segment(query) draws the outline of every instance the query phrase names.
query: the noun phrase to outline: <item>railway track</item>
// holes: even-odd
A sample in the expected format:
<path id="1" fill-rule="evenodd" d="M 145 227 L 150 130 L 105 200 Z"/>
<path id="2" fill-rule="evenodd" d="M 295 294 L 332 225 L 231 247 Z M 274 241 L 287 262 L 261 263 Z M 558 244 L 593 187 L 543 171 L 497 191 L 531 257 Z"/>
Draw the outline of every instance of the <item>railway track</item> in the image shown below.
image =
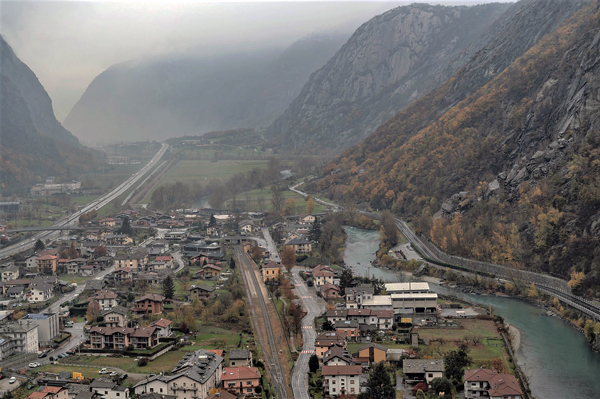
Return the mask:
<path id="1" fill-rule="evenodd" d="M 239 246 L 236 246 L 235 251 L 244 282 L 247 288 L 247 293 L 250 304 L 250 312 L 257 325 L 257 331 L 261 326 L 267 337 L 267 345 L 262 346 L 264 358 L 266 362 L 265 366 L 269 372 L 278 399 L 288 399 L 288 385 L 285 380 L 285 373 L 279 357 L 276 337 L 273 330 L 266 303 L 260 283 L 257 277 L 253 266 L 254 262 L 249 257 Z M 260 320 L 256 310 L 253 305 L 255 301 L 259 304 L 263 318 Z M 259 324 L 262 321 L 262 326 Z"/>

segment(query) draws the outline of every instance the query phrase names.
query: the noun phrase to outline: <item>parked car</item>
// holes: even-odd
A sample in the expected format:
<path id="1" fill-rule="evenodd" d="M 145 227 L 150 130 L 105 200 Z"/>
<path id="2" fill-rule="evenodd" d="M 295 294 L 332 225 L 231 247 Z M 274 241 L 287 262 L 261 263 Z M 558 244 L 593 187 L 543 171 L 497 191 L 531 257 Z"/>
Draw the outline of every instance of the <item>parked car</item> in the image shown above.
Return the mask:
<path id="1" fill-rule="evenodd" d="M 52 362 L 56 359 L 52 356 L 50 356 L 49 359 L 50 362 Z"/>
<path id="2" fill-rule="evenodd" d="M 37 367 L 37 363 L 33 362 L 31 363 L 29 363 L 29 368 L 35 368 Z"/>
<path id="3" fill-rule="evenodd" d="M 47 356 L 48 352 L 48 350 L 45 350 L 39 354 L 38 357 L 38 358 L 42 358 Z"/>
<path id="4" fill-rule="evenodd" d="M 119 378 L 120 381 L 123 381 L 128 378 L 128 374 L 122 374 Z"/>
<path id="5" fill-rule="evenodd" d="M 99 370 L 99 374 L 107 374 L 108 372 L 109 371 L 105 368 L 103 368 Z"/>
<path id="6" fill-rule="evenodd" d="M 12 376 L 14 377 L 12 377 L 9 379 L 9 383 L 12 384 L 16 382 L 16 377 Z"/>
<path id="7" fill-rule="evenodd" d="M 113 371 L 110 373 L 110 377 L 115 377 L 119 374 L 118 373 L 117 371 Z"/>

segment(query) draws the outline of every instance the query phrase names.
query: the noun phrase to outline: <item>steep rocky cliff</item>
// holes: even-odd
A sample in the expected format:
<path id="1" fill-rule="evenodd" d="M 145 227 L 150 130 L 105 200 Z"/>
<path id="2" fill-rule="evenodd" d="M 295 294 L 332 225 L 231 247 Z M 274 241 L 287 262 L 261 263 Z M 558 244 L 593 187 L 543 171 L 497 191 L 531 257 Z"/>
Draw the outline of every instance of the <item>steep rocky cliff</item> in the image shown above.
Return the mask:
<path id="1" fill-rule="evenodd" d="M 387 122 L 372 136 L 328 165 L 321 179 L 313 184 L 313 188 L 361 201 L 368 200 L 376 207 L 390 207 L 396 212 L 412 218 L 414 226 L 445 249 L 461 255 L 543 271 L 567 277 L 573 272 L 585 272 L 585 280 L 577 279 L 577 290 L 591 294 L 600 286 L 600 144 L 600 8 L 598 1 L 586 2 L 533 1 L 527 3 L 530 15 L 514 14 L 514 26 L 528 27 L 529 33 L 519 37 L 520 30 L 504 30 L 505 38 L 496 41 L 499 45 L 477 55 L 447 82 Z M 507 44 L 519 41 L 534 45 L 472 94 L 462 99 L 456 92 L 457 88 L 469 86 L 465 79 L 485 79 L 486 73 L 476 71 L 491 71 L 492 59 L 503 59 L 502 53 L 515 51 Z M 558 17 L 554 21 L 565 19 L 560 7 L 572 10 L 575 5 L 582 7 L 547 35 L 545 12 Z"/>
<path id="2" fill-rule="evenodd" d="M 73 176 L 82 171 L 90 170 L 94 164 L 91 154 L 83 149 L 76 138 L 60 125 L 53 114 L 50 98 L 32 71 L 18 59 L 6 42 L 0 37 L 0 50 L 2 55 L 0 81 L 0 195 L 25 194 L 31 186 L 54 174 L 57 178 Z"/>
<path id="3" fill-rule="evenodd" d="M 29 110 L 33 124 L 40 133 L 45 134 L 53 138 L 74 146 L 80 146 L 79 141 L 57 121 L 53 111 L 51 99 L 35 75 L 15 54 L 12 49 L 0 35 L 0 71 L 17 87 Z"/>
<path id="4" fill-rule="evenodd" d="M 417 4 L 397 8 L 374 18 L 361 26 L 327 64 L 312 75 L 300 94 L 268 130 L 267 135 L 284 148 L 336 150 L 349 147 L 372 133 L 376 127 L 408 105 L 445 81 L 485 43 L 477 40 L 508 8 L 509 4 L 493 4 L 473 6 L 450 7 Z"/>
<path id="5" fill-rule="evenodd" d="M 94 79 L 64 121 L 65 126 L 85 142 L 106 142 L 122 140 L 161 139 L 178 136 L 203 134 L 209 131 L 268 126 L 298 94 L 308 76 L 334 54 L 345 41 L 347 36 L 312 35 L 293 44 L 283 51 L 273 50 L 250 54 L 238 54 L 210 59 L 199 58 L 194 56 L 167 56 L 157 59 L 129 62 L 112 66 Z"/>

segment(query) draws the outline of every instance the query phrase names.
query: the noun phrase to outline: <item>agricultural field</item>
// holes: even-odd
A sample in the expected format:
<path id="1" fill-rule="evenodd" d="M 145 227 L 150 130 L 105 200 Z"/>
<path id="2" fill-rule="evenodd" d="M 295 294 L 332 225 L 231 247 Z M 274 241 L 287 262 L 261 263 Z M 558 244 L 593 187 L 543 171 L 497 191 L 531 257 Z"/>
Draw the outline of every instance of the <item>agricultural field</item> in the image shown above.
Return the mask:
<path id="1" fill-rule="evenodd" d="M 246 172 L 255 168 L 265 168 L 268 162 L 267 160 L 220 160 L 215 162 L 208 160 L 182 160 L 172 167 L 160 180 L 155 187 L 155 189 L 166 183 L 173 183 L 177 181 L 183 182 L 188 184 L 196 181 L 204 185 L 208 184 L 211 179 L 216 179 L 225 180 L 240 172 Z M 145 197 L 141 202 L 146 203 L 150 201 L 153 189 Z"/>
<path id="2" fill-rule="evenodd" d="M 249 202 L 250 205 L 245 208 L 255 211 L 263 211 L 267 212 L 272 210 L 271 198 L 272 194 L 269 188 L 265 188 L 263 189 L 258 189 L 243 193 L 238 196 L 237 201 L 242 203 Z M 289 198 L 293 198 L 296 204 L 295 214 L 300 214 L 306 212 L 306 203 L 304 197 L 294 192 L 286 190 L 282 192 L 286 201 Z M 325 208 L 320 204 L 316 203 L 315 208 L 316 213 L 322 212 Z M 225 202 L 225 207 L 232 205 L 232 199 Z"/>

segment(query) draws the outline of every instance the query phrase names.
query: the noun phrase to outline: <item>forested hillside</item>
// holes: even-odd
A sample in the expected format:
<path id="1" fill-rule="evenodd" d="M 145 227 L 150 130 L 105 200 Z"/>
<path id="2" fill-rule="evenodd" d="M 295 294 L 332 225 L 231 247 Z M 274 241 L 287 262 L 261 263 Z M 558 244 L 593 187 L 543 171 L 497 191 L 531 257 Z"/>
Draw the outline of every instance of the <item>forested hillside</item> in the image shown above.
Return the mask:
<path id="1" fill-rule="evenodd" d="M 91 154 L 83 149 L 77 139 L 61 126 L 54 116 L 50 99 L 32 71 L 18 59 L 8 44 L 0 36 L 0 48 L 2 61 L 0 88 L 0 181 L 1 195 L 25 194 L 32 185 L 42 181 L 46 176 L 66 177 L 93 168 L 94 162 Z"/>
<path id="2" fill-rule="evenodd" d="M 490 81 L 463 99 L 456 95 L 456 88 L 467 86 L 464 81 L 473 77 L 468 71 L 485 70 L 485 58 L 480 53 L 447 82 L 387 122 L 373 135 L 329 164 L 312 188 L 329 192 L 332 197 L 356 201 L 369 201 L 373 207 L 388 207 L 396 213 L 412 218 L 413 225 L 443 248 L 455 254 L 547 272 L 570 278 L 576 290 L 592 293 L 600 284 L 600 133 L 599 119 L 600 17 L 598 1 L 584 6 L 552 32 L 531 42 L 538 42 Z M 562 6 L 568 2 L 539 2 L 538 17 L 548 5 Z M 506 45 L 492 49 L 498 53 L 506 50 Z"/>

